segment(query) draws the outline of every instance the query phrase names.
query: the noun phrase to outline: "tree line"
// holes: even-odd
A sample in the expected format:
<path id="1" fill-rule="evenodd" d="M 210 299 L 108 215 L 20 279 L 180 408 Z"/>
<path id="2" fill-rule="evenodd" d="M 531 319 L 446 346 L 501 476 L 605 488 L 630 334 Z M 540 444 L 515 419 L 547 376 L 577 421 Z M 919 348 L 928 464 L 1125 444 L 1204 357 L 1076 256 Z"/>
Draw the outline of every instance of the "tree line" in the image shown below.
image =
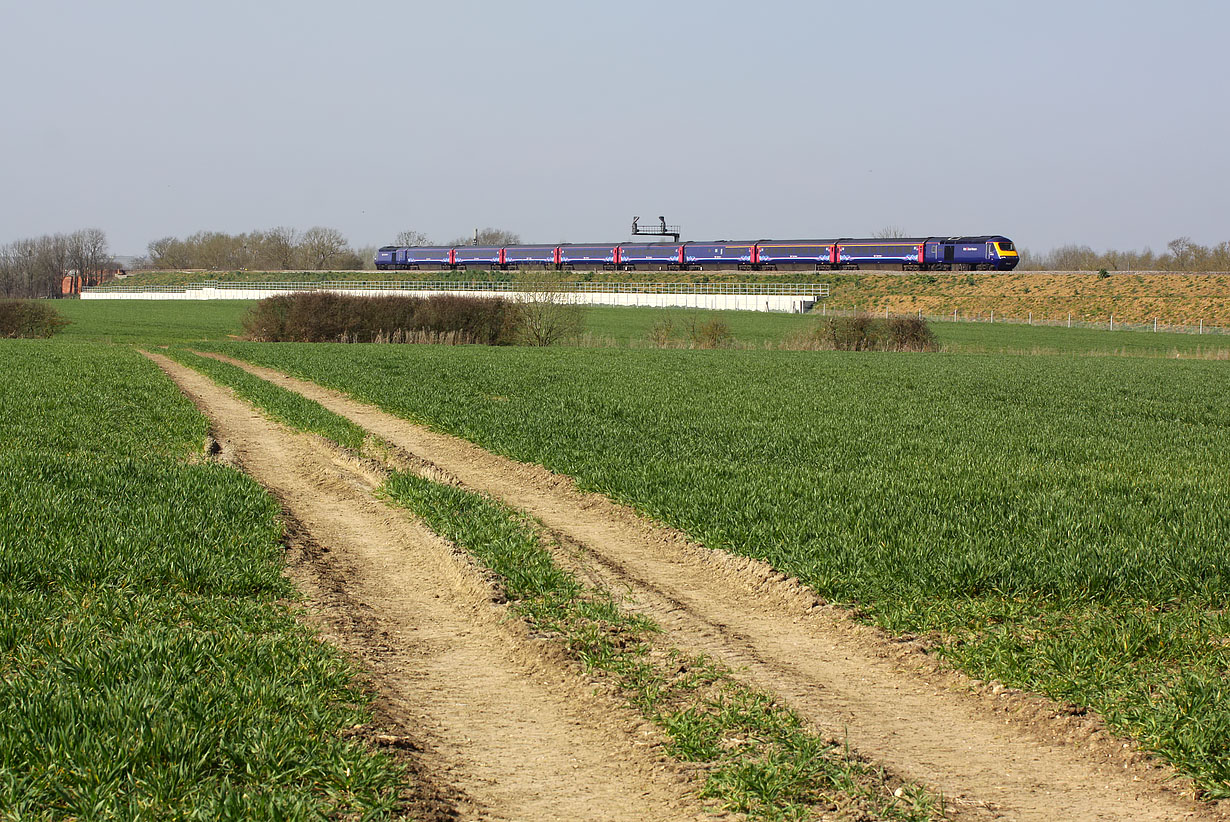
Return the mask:
<path id="1" fill-rule="evenodd" d="M 302 231 L 286 226 L 237 234 L 212 231 L 201 231 L 184 238 L 165 237 L 152 241 L 147 248 L 148 256 L 139 262 L 139 267 L 157 269 L 250 270 L 355 270 L 371 266 L 375 249 L 353 249 L 341 231 L 333 228 L 318 226 Z"/>
<path id="2" fill-rule="evenodd" d="M 148 243 L 146 256 L 137 259 L 130 267 L 136 269 L 259 270 L 360 270 L 373 267 L 375 247 L 353 248 L 339 229 L 319 226 L 305 230 L 283 227 L 234 234 L 204 230 L 182 238 L 167 236 Z M 70 292 L 80 291 L 80 286 L 98 284 L 120 267 L 111 256 L 105 232 L 93 228 L 21 239 L 0 246 L 0 298 L 52 298 L 62 296 L 65 277 L 71 277 Z M 518 234 L 489 227 L 440 245 L 460 246 L 476 242 L 485 245 L 509 245 L 521 242 Z M 401 232 L 394 241 L 400 245 L 431 245 L 431 240 L 421 232 L 409 230 Z"/>
<path id="3" fill-rule="evenodd" d="M 109 251 L 105 233 L 101 229 L 89 228 L 65 234 L 60 233 L 16 240 L 0 246 L 0 296 L 10 298 L 51 298 L 61 296 L 65 277 L 73 278 L 73 290 L 78 290 L 81 284 L 96 284 L 103 279 L 103 273 L 117 268 Z"/>
<path id="4" fill-rule="evenodd" d="M 147 257 L 140 261 L 139 267 L 163 270 L 193 269 L 214 270 L 360 270 L 373 267 L 375 247 L 353 248 L 338 229 L 318 226 L 302 232 L 287 226 L 238 234 L 202 231 L 184 238 L 164 237 L 149 243 Z M 476 236 L 480 245 L 509 245 L 521 242 L 518 234 L 494 228 L 484 228 L 475 234 L 456 238 L 440 245 L 458 246 L 474 243 Z M 408 230 L 399 233 L 395 240 L 396 245 L 432 245 L 430 238 L 422 232 Z"/>
<path id="5" fill-rule="evenodd" d="M 1230 272 L 1230 240 L 1211 246 L 1199 245 L 1186 235 L 1167 243 L 1167 251 L 1155 254 L 1149 247 L 1141 251 L 1112 250 L 1098 252 L 1086 245 L 1068 244 L 1038 255 L 1021 248 L 1018 270 L 1063 271 L 1103 271 L 1112 272 L 1135 271 L 1202 272 Z"/>

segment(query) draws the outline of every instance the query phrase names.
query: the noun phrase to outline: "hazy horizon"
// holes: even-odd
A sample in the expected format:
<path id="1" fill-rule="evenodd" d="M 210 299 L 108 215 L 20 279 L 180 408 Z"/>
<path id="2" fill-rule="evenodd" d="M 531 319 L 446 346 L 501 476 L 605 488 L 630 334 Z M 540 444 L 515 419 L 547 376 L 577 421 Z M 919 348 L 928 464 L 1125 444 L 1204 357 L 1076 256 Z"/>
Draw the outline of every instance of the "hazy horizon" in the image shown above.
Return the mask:
<path id="1" fill-rule="evenodd" d="M 10 113 L 2 134 L 0 242 L 93 226 L 106 231 L 114 254 L 141 255 L 151 240 L 209 229 L 233 233 L 278 226 L 339 228 L 355 247 L 390 243 L 399 231 L 414 228 L 441 242 L 489 225 L 541 242 L 620 239 L 634 214 L 653 224 L 661 213 L 690 239 L 868 235 L 891 225 L 915 235 L 1003 233 L 1034 252 L 1076 242 L 1100 249 L 1161 249 L 1179 235 L 1207 245 L 1230 239 L 1230 119 L 1221 85 L 1230 8 L 1214 2 L 1079 4 L 1053 2 L 833 5 L 775 0 L 760 4 L 677 2 L 658 7 L 592 7 L 566 2 L 417 4 L 361 0 L 342 9 L 316 0 L 176 6 L 141 0 L 89 5 L 53 0 L 36 5 L 0 0 L 8 41 L 1 55 Z"/>

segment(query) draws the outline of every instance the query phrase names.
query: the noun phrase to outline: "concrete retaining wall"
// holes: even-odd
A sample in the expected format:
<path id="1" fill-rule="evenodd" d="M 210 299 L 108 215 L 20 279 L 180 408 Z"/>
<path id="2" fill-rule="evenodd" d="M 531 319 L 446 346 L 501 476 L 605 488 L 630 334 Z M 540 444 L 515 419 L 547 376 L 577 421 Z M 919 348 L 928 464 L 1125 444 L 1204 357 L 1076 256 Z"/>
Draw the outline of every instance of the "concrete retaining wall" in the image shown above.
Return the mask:
<path id="1" fill-rule="evenodd" d="M 685 307 L 711 309 L 801 313 L 811 310 L 817 299 L 814 295 L 669 293 L 568 292 L 554 295 L 576 304 L 659 307 Z M 291 289 L 263 288 L 255 289 L 204 287 L 188 289 L 166 289 L 143 291 L 83 291 L 80 299 L 175 300 L 258 300 L 277 295 L 302 293 L 303 288 Z M 439 294 L 457 294 L 469 296 L 517 299 L 525 295 L 519 292 L 466 290 L 462 291 L 383 289 L 368 288 L 351 290 L 340 288 L 329 288 L 329 292 L 357 296 L 431 296 Z"/>

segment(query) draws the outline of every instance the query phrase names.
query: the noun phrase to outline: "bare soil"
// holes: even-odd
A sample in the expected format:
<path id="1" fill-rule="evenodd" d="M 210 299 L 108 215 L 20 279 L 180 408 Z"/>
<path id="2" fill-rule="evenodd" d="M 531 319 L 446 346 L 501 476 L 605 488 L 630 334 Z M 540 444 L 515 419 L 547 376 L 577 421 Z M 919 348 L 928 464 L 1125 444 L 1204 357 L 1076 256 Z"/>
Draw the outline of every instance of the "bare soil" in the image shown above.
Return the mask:
<path id="1" fill-rule="evenodd" d="M 209 417 L 220 452 L 272 492 L 283 505 L 291 547 L 290 573 L 306 595 L 315 624 L 364 666 L 378 695 L 376 724 L 352 732 L 403 754 L 413 774 L 404 799 L 409 815 L 423 819 L 542 820 L 685 820 L 720 816 L 698 799 L 696 778 L 664 756 L 658 732 L 616 699 L 598 692 L 510 616 L 481 572 L 467 557 L 408 516 L 376 499 L 372 493 L 383 477 L 368 464 L 340 456 L 318 437 L 290 432 L 200 374 L 157 354 L 148 354 Z"/>
<path id="2" fill-rule="evenodd" d="M 250 364 L 227 360 L 282 386 L 304 394 L 392 444 L 413 467 L 429 463 L 433 472 L 532 513 L 560 539 L 560 561 L 616 592 L 626 592 L 629 607 L 652 616 L 663 628 L 666 640 L 684 650 L 706 653 L 729 664 L 752 684 L 775 693 L 825 733 L 902 776 L 941 790 L 957 816 L 973 819 L 1062 820 L 1129 820 L 1226 819 L 1224 807 L 1195 800 L 1189 784 L 1170 769 L 1105 731 L 1096 717 L 1078 716 L 1069 707 L 989 683 L 975 682 L 936 663 L 918 642 L 896 639 L 854 621 L 847 612 L 822 604 L 808 588 L 761 563 L 705 549 L 674 530 L 649 521 L 602 496 L 578 491 L 570 479 L 489 453 L 467 442 L 415 425 L 339 393 Z M 470 618 L 489 617 L 460 574 L 438 559 L 428 579 L 448 579 L 453 590 L 466 594 Z M 378 573 L 415 578 L 423 573 L 398 565 L 414 556 L 401 546 L 378 554 Z M 413 542 L 430 542 L 430 536 L 400 523 L 397 529 L 411 528 Z M 421 586 L 406 597 L 429 595 L 431 588 Z M 433 557 L 445 550 L 434 542 Z M 447 707 L 431 700 L 431 710 Z"/>

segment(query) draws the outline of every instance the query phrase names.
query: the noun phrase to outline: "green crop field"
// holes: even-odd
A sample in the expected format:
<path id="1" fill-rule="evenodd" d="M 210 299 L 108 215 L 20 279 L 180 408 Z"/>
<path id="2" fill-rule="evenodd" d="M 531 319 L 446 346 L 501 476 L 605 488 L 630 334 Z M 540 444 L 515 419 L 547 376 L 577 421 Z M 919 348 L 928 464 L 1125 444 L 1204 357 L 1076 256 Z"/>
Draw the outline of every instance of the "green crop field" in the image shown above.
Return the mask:
<path id="1" fill-rule="evenodd" d="M 959 323 L 942 322 L 933 324 L 939 342 L 945 351 L 972 353 L 1055 353 L 1158 357 L 1230 358 L 1230 336 L 1137 331 L 1115 331 L 1013 324 Z M 62 300 L 54 304 L 57 310 L 73 323 L 62 333 L 61 338 L 103 342 L 160 344 L 234 338 L 242 336 L 241 318 L 253 304 L 249 301 L 137 300 Z M 671 344 L 688 344 L 692 327 L 718 319 L 729 327 L 735 347 L 772 347 L 822 321 L 824 317 L 756 312 L 632 307 L 591 306 L 585 310 L 585 331 L 590 342 L 601 346 L 648 347 L 653 328 L 668 326 Z"/>
<path id="2" fill-rule="evenodd" d="M 139 300 L 62 300 L 53 304 L 72 324 L 61 334 L 64 338 L 123 343 L 128 342 L 169 343 L 225 339 L 242 335 L 241 318 L 254 303 L 249 301 Z M 753 312 L 594 306 L 586 309 L 586 334 L 619 345 L 648 345 L 650 331 L 656 324 L 669 323 L 672 339 L 686 342 L 691 326 L 717 319 L 728 324 L 738 342 L 757 345 L 781 340 L 808 324 L 808 318 L 798 315 Z"/>
<path id="3" fill-rule="evenodd" d="M 920 634 L 963 670 L 1097 710 L 1118 730 L 1170 759 L 1214 797 L 1230 796 L 1230 617 L 1226 617 L 1230 526 L 1230 397 L 1224 337 L 983 324 L 936 324 L 944 354 L 906 355 L 768 350 L 818 319 L 800 316 L 649 308 L 590 308 L 586 328 L 599 347 L 552 350 L 234 343 L 247 302 L 62 301 L 55 307 L 74 323 L 57 340 L 0 342 L 0 811 L 14 816 L 183 815 L 310 817 L 319 813 L 383 813 L 399 778 L 395 764 L 336 734 L 363 717 L 349 669 L 298 627 L 279 600 L 290 592 L 279 573 L 277 509 L 257 487 L 229 468 L 199 462 L 205 420 L 130 343 L 213 348 L 328 384 L 519 459 L 543 463 L 724 550 L 761 557 L 896 634 Z M 692 323 L 726 321 L 739 348 L 709 351 L 649 348 L 650 330 L 669 319 L 672 339 L 686 343 Z M 287 396 L 276 397 L 277 416 L 355 447 L 362 435 Z M 268 388 L 232 368 L 179 355 L 266 405 Z"/>
<path id="4" fill-rule="evenodd" d="M 241 318 L 252 305 L 250 301 L 136 300 L 59 300 L 53 306 L 71 323 L 62 334 L 60 338 L 120 343 L 149 342 L 162 343 L 208 339 L 224 339 L 242 334 Z"/>
<path id="5" fill-rule="evenodd" d="M 316 819 L 325 815 L 388 816 L 403 777 L 399 765 L 340 732 L 366 720 L 366 697 L 352 682 L 353 671 L 331 650 L 298 624 L 284 600 L 293 593 L 282 573 L 277 504 L 256 485 L 232 468 L 200 462 L 206 420 L 154 366 L 131 348 L 58 341 L 0 341 L 0 650 L 0 816 L 7 819 L 200 818 Z"/>
<path id="6" fill-rule="evenodd" d="M 1230 385 L 1221 362 L 1133 357 L 848 354 L 829 352 L 435 348 L 420 346 L 268 345 L 214 344 L 214 348 L 335 387 L 519 459 L 543 464 L 690 533 L 709 546 L 763 558 L 895 633 L 930 636 L 942 654 L 966 671 L 1098 710 L 1117 729 L 1169 758 L 1214 796 L 1230 795 L 1230 697 L 1223 685 L 1230 663 L 1230 617 L 1226 617 L 1230 531 Z M 1016 329 L 1056 335 L 1067 329 Z"/>

